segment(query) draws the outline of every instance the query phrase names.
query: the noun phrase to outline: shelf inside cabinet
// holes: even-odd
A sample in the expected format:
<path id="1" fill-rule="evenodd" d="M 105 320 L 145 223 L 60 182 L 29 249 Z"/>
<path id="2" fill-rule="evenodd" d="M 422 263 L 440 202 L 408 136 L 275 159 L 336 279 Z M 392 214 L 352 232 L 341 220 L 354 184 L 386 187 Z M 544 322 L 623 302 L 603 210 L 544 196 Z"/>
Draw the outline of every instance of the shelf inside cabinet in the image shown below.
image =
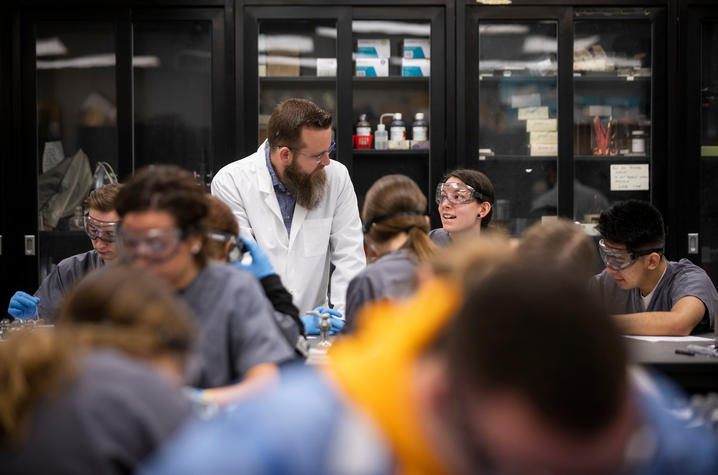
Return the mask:
<path id="1" fill-rule="evenodd" d="M 294 84 L 299 83 L 304 84 L 308 83 L 313 84 L 329 84 L 336 83 L 336 76 L 300 76 L 292 77 L 288 76 L 284 77 L 273 76 L 271 77 L 260 77 L 260 83 L 264 85 L 273 85 Z"/>
<path id="2" fill-rule="evenodd" d="M 625 162 L 632 163 L 643 163 L 649 161 L 650 157 L 643 155 L 616 155 L 612 156 L 600 155 L 575 155 L 574 157 L 575 161 L 586 162 L 590 162 L 607 161 L 613 163 Z"/>
<path id="3" fill-rule="evenodd" d="M 354 76 L 353 81 L 357 83 L 365 83 L 369 84 L 382 83 L 394 83 L 405 84 L 409 83 L 416 84 L 414 83 L 425 84 L 429 82 L 430 77 L 426 76 L 393 76 L 371 77 L 362 77 Z"/>
<path id="4" fill-rule="evenodd" d="M 541 156 L 519 155 L 494 155 L 492 156 L 483 156 L 479 160 L 479 162 L 487 162 L 510 161 L 554 161 L 558 158 L 555 156 Z"/>
<path id="5" fill-rule="evenodd" d="M 548 75 L 544 76 L 538 75 L 518 74 L 514 74 L 506 76 L 502 74 L 491 75 L 485 74 L 479 74 L 479 81 L 494 82 L 506 81 L 515 82 L 548 82 L 550 83 L 557 82 L 558 78 L 556 75 Z"/>
<path id="6" fill-rule="evenodd" d="M 365 156 L 388 155 L 407 155 L 422 156 L 430 154 L 430 150 L 423 149 L 415 150 L 393 150 L 387 149 L 383 150 L 369 149 L 352 149 L 353 155 L 358 156 Z"/>

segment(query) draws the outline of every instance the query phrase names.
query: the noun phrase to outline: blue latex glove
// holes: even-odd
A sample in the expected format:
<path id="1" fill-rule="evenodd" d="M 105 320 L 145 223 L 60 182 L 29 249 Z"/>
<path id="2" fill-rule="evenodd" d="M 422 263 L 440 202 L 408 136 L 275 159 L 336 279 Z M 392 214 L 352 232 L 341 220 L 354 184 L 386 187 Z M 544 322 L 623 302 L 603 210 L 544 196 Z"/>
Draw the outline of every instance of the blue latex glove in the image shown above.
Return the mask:
<path id="1" fill-rule="evenodd" d="M 17 291 L 10 300 L 8 309 L 8 313 L 16 319 L 29 319 L 37 317 L 37 306 L 40 301 L 40 299 L 21 291 Z"/>
<path id="2" fill-rule="evenodd" d="M 331 324 L 330 335 L 333 335 L 339 332 L 343 327 L 345 323 L 340 312 L 336 310 L 319 306 L 314 309 L 314 311 L 323 314 L 327 313 L 330 314 L 330 320 Z M 311 314 L 307 314 L 301 317 L 301 320 L 304 325 L 306 335 L 320 335 L 318 324 L 320 317 Z"/>
<path id="3" fill-rule="evenodd" d="M 239 239 L 242 241 L 252 257 L 252 264 L 247 265 L 238 262 L 231 264 L 242 269 L 250 271 L 259 280 L 270 275 L 275 274 L 273 267 L 266 253 L 260 248 L 258 244 L 253 241 L 244 238 L 240 236 Z"/>

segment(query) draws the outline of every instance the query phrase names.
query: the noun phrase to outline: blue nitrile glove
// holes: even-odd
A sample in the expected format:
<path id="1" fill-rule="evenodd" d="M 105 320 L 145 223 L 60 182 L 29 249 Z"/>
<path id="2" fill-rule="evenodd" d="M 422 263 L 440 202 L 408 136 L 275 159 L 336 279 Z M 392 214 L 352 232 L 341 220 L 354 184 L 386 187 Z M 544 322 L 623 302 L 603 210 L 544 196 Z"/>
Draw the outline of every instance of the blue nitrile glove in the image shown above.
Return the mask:
<path id="1" fill-rule="evenodd" d="M 273 267 L 266 253 L 260 248 L 258 244 L 253 241 L 244 238 L 240 236 L 240 240 L 242 241 L 252 257 L 252 263 L 248 265 L 243 264 L 240 262 L 232 263 L 236 267 L 250 271 L 259 280 L 270 275 L 275 274 Z"/>
<path id="2" fill-rule="evenodd" d="M 339 332 L 343 327 L 345 323 L 340 312 L 336 310 L 319 306 L 312 311 L 322 314 L 330 313 L 330 318 L 331 326 L 330 335 L 333 335 Z M 320 317 L 311 314 L 307 314 L 301 317 L 301 320 L 304 325 L 306 335 L 320 335 L 318 324 Z"/>
<path id="3" fill-rule="evenodd" d="M 29 319 L 37 317 L 37 306 L 40 301 L 40 299 L 21 291 L 17 291 L 10 300 L 8 309 L 8 313 L 16 319 Z"/>

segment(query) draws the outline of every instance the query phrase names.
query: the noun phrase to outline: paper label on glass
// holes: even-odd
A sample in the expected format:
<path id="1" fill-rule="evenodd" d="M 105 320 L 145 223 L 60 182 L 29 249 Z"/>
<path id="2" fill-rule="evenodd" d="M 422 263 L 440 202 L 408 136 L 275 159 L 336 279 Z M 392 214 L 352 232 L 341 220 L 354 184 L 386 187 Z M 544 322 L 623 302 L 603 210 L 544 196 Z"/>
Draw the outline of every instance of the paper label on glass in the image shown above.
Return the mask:
<path id="1" fill-rule="evenodd" d="M 557 131 L 557 119 L 530 119 L 526 121 L 526 128 L 527 132 L 552 132 Z"/>
<path id="2" fill-rule="evenodd" d="M 610 191 L 642 191 L 649 190 L 649 164 L 617 164 L 610 166 Z"/>
<path id="3" fill-rule="evenodd" d="M 549 110 L 547 106 L 540 106 L 538 107 L 523 107 L 518 109 L 518 120 L 539 119 L 549 119 Z"/>
<path id="4" fill-rule="evenodd" d="M 531 144 L 530 153 L 531 156 L 557 156 L 558 152 L 558 148 L 557 144 L 544 144 L 540 143 L 538 144 L 535 143 Z"/>
<path id="5" fill-rule="evenodd" d="M 557 132 L 530 132 L 530 144 L 558 144 L 558 136 Z"/>
<path id="6" fill-rule="evenodd" d="M 531 93 L 529 94 L 515 94 L 510 96 L 511 102 L 511 108 L 533 107 L 537 107 L 541 105 L 541 95 L 538 93 Z"/>

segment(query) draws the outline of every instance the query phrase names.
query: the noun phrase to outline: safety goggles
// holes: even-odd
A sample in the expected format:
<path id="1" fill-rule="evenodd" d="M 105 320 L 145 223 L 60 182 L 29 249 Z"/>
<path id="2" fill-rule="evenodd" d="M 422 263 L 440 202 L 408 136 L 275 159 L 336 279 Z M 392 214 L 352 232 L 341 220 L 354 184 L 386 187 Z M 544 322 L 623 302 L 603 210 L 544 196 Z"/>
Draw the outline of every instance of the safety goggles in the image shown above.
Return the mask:
<path id="1" fill-rule="evenodd" d="M 480 202 L 487 201 L 483 195 L 475 190 L 474 188 L 468 185 L 453 182 L 451 183 L 439 183 L 436 190 L 436 198 L 435 198 L 437 205 L 441 204 L 445 198 L 453 205 L 472 203 L 475 199 Z"/>
<path id="2" fill-rule="evenodd" d="M 229 249 L 228 256 L 229 262 L 239 262 L 246 251 L 243 241 L 233 234 L 225 232 L 213 230 L 208 230 L 206 233 L 208 239 L 221 243 L 231 242 L 232 244 Z"/>
<path id="3" fill-rule="evenodd" d="M 607 246 L 602 238 L 598 244 L 600 256 L 605 265 L 605 266 L 613 270 L 622 270 L 631 266 L 638 258 L 655 252 L 662 256 L 663 252 L 664 252 L 662 248 L 658 248 L 642 250 L 616 249 Z"/>
<path id="4" fill-rule="evenodd" d="M 188 233 L 176 228 L 171 228 L 151 229 L 147 231 L 137 232 L 121 227 L 118 230 L 118 249 L 121 256 L 126 259 L 132 261 L 136 260 L 140 258 L 151 263 L 158 264 L 168 261 L 179 252 L 182 242 Z"/>
<path id="5" fill-rule="evenodd" d="M 115 242 L 119 221 L 104 221 L 93 218 L 89 215 L 85 215 L 83 220 L 84 222 L 84 230 L 88 237 L 93 241 L 99 239 L 107 243 L 111 243 Z"/>

